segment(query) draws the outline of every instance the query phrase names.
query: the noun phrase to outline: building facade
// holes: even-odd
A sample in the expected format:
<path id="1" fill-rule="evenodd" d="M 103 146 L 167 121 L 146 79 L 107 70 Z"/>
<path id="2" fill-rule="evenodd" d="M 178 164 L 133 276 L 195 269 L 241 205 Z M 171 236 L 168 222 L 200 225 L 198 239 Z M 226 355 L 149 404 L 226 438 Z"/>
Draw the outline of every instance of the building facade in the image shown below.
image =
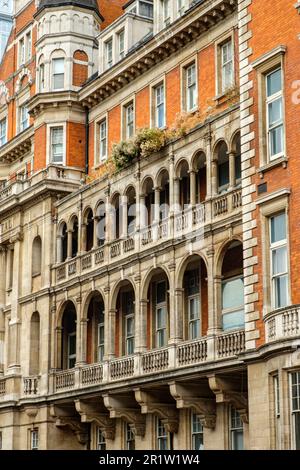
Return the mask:
<path id="1" fill-rule="evenodd" d="M 300 6 L 293 0 L 158 0 L 72 0 L 16 0 L 13 27 L 0 70 L 0 449 L 160 449 L 300 449 L 300 352 L 298 180 L 300 169 L 297 152 L 300 89 L 298 73 Z"/>

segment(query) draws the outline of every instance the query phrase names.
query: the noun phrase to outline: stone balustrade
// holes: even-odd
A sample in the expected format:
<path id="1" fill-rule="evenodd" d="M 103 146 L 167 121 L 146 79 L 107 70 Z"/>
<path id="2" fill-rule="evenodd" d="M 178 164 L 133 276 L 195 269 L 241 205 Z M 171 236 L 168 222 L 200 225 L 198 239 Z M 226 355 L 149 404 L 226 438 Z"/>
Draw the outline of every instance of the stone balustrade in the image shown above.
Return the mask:
<path id="1" fill-rule="evenodd" d="M 293 305 L 295 306 L 288 307 L 274 311 L 267 315 L 264 319 L 265 323 L 266 341 L 267 343 L 279 340 L 295 337 L 300 334 L 300 305 Z"/>
<path id="2" fill-rule="evenodd" d="M 241 208 L 241 190 L 234 190 L 204 203 L 187 209 L 150 226 L 146 227 L 126 238 L 112 241 L 87 253 L 80 254 L 75 258 L 55 266 L 55 282 L 58 283 L 65 281 L 70 278 L 98 269 L 100 265 L 106 265 L 119 260 L 123 260 L 137 251 L 141 251 L 153 248 L 166 240 L 188 238 L 197 231 L 198 235 L 204 228 L 205 224 L 226 214 L 239 213 Z"/>
<path id="3" fill-rule="evenodd" d="M 39 377 L 37 376 L 32 376 L 30 377 L 24 377 L 23 380 L 23 391 L 25 396 L 34 396 L 38 394 L 39 392 L 39 386 L 38 388 L 39 382 Z"/>

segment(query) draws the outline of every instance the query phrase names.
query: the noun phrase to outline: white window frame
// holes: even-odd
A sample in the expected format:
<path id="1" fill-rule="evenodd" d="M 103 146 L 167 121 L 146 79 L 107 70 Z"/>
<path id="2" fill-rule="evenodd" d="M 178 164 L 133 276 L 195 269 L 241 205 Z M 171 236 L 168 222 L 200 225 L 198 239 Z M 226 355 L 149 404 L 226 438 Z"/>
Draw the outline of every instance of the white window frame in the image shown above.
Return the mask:
<path id="1" fill-rule="evenodd" d="M 125 56 L 125 30 L 123 27 L 119 32 L 118 30 L 117 36 L 118 54 L 119 60 L 122 60 Z"/>
<path id="2" fill-rule="evenodd" d="M 148 0 L 139 0 L 138 3 L 138 10 L 139 16 L 141 16 L 143 18 L 147 18 L 152 19 L 153 17 L 154 7 L 152 2 Z M 152 5 L 152 16 L 146 16 L 141 14 L 141 3 L 147 4 L 151 7 Z"/>
<path id="3" fill-rule="evenodd" d="M 66 164 L 66 122 L 54 122 L 52 123 L 47 125 L 47 143 L 48 143 L 46 151 L 47 153 L 46 159 L 47 163 L 47 165 L 51 164 L 55 164 L 52 161 L 52 155 L 51 136 L 51 129 L 54 128 L 62 127 L 63 129 L 63 162 L 60 164 L 56 163 L 57 164 L 55 165 L 60 165 L 65 166 Z"/>
<path id="4" fill-rule="evenodd" d="M 134 354 L 135 340 L 135 318 L 134 313 L 133 313 L 125 315 L 125 316 L 124 322 L 125 320 L 125 354 L 126 356 Z M 128 322 L 129 322 L 132 321 L 132 330 L 131 334 L 128 328 Z M 132 350 L 132 351 L 129 350 L 133 349 Z"/>
<path id="5" fill-rule="evenodd" d="M 198 294 L 189 295 L 187 299 L 188 303 L 188 335 L 190 340 L 194 340 L 201 337 L 201 300 L 200 293 L 196 293 Z M 197 301 L 199 306 L 198 315 L 195 319 L 191 319 L 191 301 Z M 197 336 L 193 337 L 192 332 L 192 327 L 194 324 L 198 324 L 199 333 Z"/>
<path id="6" fill-rule="evenodd" d="M 133 431 L 129 423 L 125 422 L 124 424 L 125 430 L 124 429 L 125 437 L 125 449 L 128 450 L 135 450 L 135 436 Z M 131 443 L 133 443 L 133 445 L 134 449 L 131 448 Z"/>
<path id="7" fill-rule="evenodd" d="M 19 131 L 20 133 L 26 130 L 30 125 L 30 116 L 29 118 L 27 103 L 25 102 L 19 105 Z M 26 120 L 24 119 L 23 118 L 23 110 L 26 110 L 27 112 L 27 116 Z M 27 124 L 24 126 L 25 122 Z"/>
<path id="8" fill-rule="evenodd" d="M 185 0 L 177 0 L 177 4 L 176 5 L 177 9 L 177 13 L 178 17 L 181 17 L 185 12 Z"/>
<path id="9" fill-rule="evenodd" d="M 168 340 L 168 313 L 167 290 L 167 285 L 166 281 L 158 281 L 155 285 L 156 292 L 155 293 L 155 339 L 156 347 L 159 348 L 163 348 L 167 346 Z M 164 283 L 165 285 L 165 294 L 166 300 L 163 302 L 157 303 L 157 287 L 159 283 Z M 162 327 L 158 327 L 158 315 L 160 310 L 163 310 L 165 313 L 165 318 L 164 316 L 165 321 L 163 326 Z M 164 339 L 163 344 L 161 344 L 160 339 L 160 333 L 163 332 L 163 335 Z"/>
<path id="10" fill-rule="evenodd" d="M 97 128 L 98 126 L 99 138 L 99 147 L 98 151 L 99 155 L 99 162 L 102 163 L 107 160 L 108 156 L 108 120 L 106 117 L 99 121 Z M 103 134 L 104 125 L 105 127 L 105 131 Z"/>
<path id="11" fill-rule="evenodd" d="M 242 431 L 243 435 L 243 449 L 245 444 L 244 439 L 245 438 L 244 433 L 244 428 L 243 423 L 241 417 L 239 413 L 236 409 L 231 406 L 229 408 L 229 423 L 230 443 L 230 449 L 233 450 L 239 450 L 234 448 L 234 439 L 233 437 L 235 433 Z M 234 426 L 233 421 L 234 419 L 236 423 Z"/>
<path id="12" fill-rule="evenodd" d="M 29 29 L 28 27 L 18 39 L 18 67 L 20 67 L 27 63 L 32 57 L 32 30 L 31 25 Z"/>
<path id="13" fill-rule="evenodd" d="M 134 100 L 132 100 L 125 105 L 123 106 L 124 120 L 124 128 L 125 130 L 124 135 L 125 139 L 129 139 L 133 137 L 135 133 L 135 105 Z"/>
<path id="14" fill-rule="evenodd" d="M 156 416 L 156 449 L 160 451 L 163 450 L 170 450 L 170 433 L 168 433 L 160 418 Z M 162 447 L 162 442 L 166 442 L 166 448 Z"/>
<path id="15" fill-rule="evenodd" d="M 38 82 L 39 88 L 39 92 L 42 93 L 45 89 L 45 66 L 44 62 L 41 62 L 39 65 L 39 69 L 38 73 L 39 83 Z"/>
<path id="16" fill-rule="evenodd" d="M 269 236 L 270 258 L 270 268 L 271 290 L 271 301 L 272 309 L 283 308 L 289 305 L 290 301 L 289 296 L 289 281 L 290 283 L 289 274 L 289 269 L 288 246 L 288 229 L 287 227 L 288 223 L 288 219 L 286 211 L 282 211 L 269 217 Z M 277 242 L 272 243 L 271 236 L 272 219 L 282 214 L 286 215 L 285 216 L 286 226 L 286 238 Z M 274 275 L 273 272 L 273 252 L 282 248 L 286 248 L 286 263 L 287 269 L 281 273 Z M 281 306 L 276 307 L 276 292 L 277 294 L 276 285 L 276 279 L 284 276 L 287 276 L 286 291 L 287 305 Z"/>
<path id="17" fill-rule="evenodd" d="M 104 43 L 104 48 L 105 66 L 105 70 L 106 70 L 110 69 L 113 65 L 114 61 L 113 54 L 113 36 L 110 36 Z M 109 47 L 110 45 L 110 49 Z"/>
<path id="18" fill-rule="evenodd" d="M 234 308 L 223 308 L 223 285 L 228 282 L 240 279 L 243 281 L 243 285 L 244 283 L 244 277 L 242 273 L 241 275 L 235 276 L 230 277 L 223 280 L 222 283 L 222 324 L 223 322 L 223 317 L 224 315 L 233 313 L 238 312 L 243 308 L 244 310 L 244 315 L 245 313 L 245 304 L 238 306 L 237 306 Z M 233 331 L 233 329 L 227 329 L 223 331 Z"/>
<path id="19" fill-rule="evenodd" d="M 192 411 L 191 412 L 190 416 L 191 426 L 191 449 L 194 450 L 204 450 L 204 431 L 203 426 L 200 419 L 200 416 Z M 202 436 L 202 441 L 203 443 L 201 449 L 196 449 L 195 442 L 195 437 L 199 435 Z M 199 431 L 195 431 L 194 427 L 195 421 L 194 423 L 194 418 L 195 418 L 200 422 L 197 424 L 200 424 L 200 429 Z"/>
<path id="20" fill-rule="evenodd" d="M 162 3 L 162 11 L 163 25 L 166 27 L 170 25 L 171 23 L 171 4 L 170 0 L 163 0 Z"/>
<path id="21" fill-rule="evenodd" d="M 289 376 L 290 394 L 290 404 L 291 422 L 292 448 L 295 450 L 300 450 L 300 449 L 296 449 L 296 422 L 295 418 L 296 414 L 300 414 L 300 373 L 299 369 L 294 371 L 290 372 Z M 293 401 L 293 388 L 296 387 L 297 389 L 297 395 L 294 397 L 297 401 L 297 405 L 295 408 Z M 293 383 L 293 379 L 295 376 L 295 383 Z M 300 434 L 300 429 L 299 432 Z"/>
<path id="22" fill-rule="evenodd" d="M 39 448 L 39 430 L 37 429 L 32 429 L 30 432 L 30 449 L 33 450 L 38 450 Z"/>
<path id="23" fill-rule="evenodd" d="M 220 44 L 220 52 L 221 82 L 221 93 L 224 93 L 234 85 L 234 47 L 233 38 L 229 37 L 227 40 Z M 224 62 L 224 50 L 225 46 L 227 48 L 230 43 L 231 58 Z M 231 63 L 231 74 L 229 82 L 227 84 L 226 73 L 226 69 L 228 65 L 230 65 Z"/>
<path id="24" fill-rule="evenodd" d="M 106 440 L 102 430 L 98 427 L 97 428 L 97 446 L 96 444 L 97 450 L 101 450 L 105 451 L 106 449 Z"/>
<path id="25" fill-rule="evenodd" d="M 65 68 L 66 58 L 64 57 L 53 57 L 51 60 L 51 83 L 52 91 L 59 91 L 64 90 L 66 83 L 66 77 Z M 53 73 L 55 72 L 55 68 L 54 63 L 55 63 L 60 60 L 60 61 L 64 61 L 64 73 Z M 58 76 L 63 76 L 63 87 L 57 88 L 55 86 L 55 77 L 57 77 Z"/>
<path id="26" fill-rule="evenodd" d="M 197 88 L 197 73 L 196 62 L 195 62 L 187 66 L 185 71 L 186 75 L 186 80 L 185 84 L 186 88 L 186 111 L 188 112 L 192 112 L 197 109 L 197 101 L 198 97 Z M 193 89 L 193 94 L 195 102 L 193 107 L 192 105 L 191 107 L 190 98 L 190 90 Z M 189 72 L 193 69 L 194 69 L 193 78 L 194 76 L 193 81 L 190 81 Z"/>
<path id="27" fill-rule="evenodd" d="M 63 165 L 64 157 L 64 130 L 63 126 L 58 126 L 56 127 L 52 126 L 50 132 L 50 145 L 51 149 L 50 150 L 51 160 L 51 164 L 58 165 Z M 54 146 L 53 139 L 53 135 L 55 130 L 57 130 L 61 131 L 62 140 L 61 145 L 62 146 L 61 159 L 60 161 L 54 161 L 54 157 L 53 146 Z"/>
<path id="28" fill-rule="evenodd" d="M 6 116 L 2 119 L 0 119 L 0 147 L 4 146 L 7 142 L 7 118 Z"/>
<path id="29" fill-rule="evenodd" d="M 266 123 L 267 141 L 267 145 L 268 161 L 272 161 L 282 157 L 285 155 L 285 137 L 284 114 L 284 106 L 283 83 L 283 69 L 280 63 L 280 65 L 265 75 L 265 81 L 266 111 Z M 267 85 L 268 87 L 268 77 L 274 73 L 279 70 L 281 71 L 281 90 L 278 92 L 268 97 Z M 282 151 L 276 154 L 271 155 L 271 131 L 279 127 L 283 128 L 282 129 Z M 281 100 L 282 117 L 280 121 L 275 125 L 271 126 L 269 116 L 269 105 L 279 100 Z"/>
<path id="30" fill-rule="evenodd" d="M 154 110 L 154 123 L 155 127 L 162 129 L 166 128 L 166 98 L 165 87 L 165 83 L 163 80 L 162 82 L 158 84 L 153 88 Z M 161 126 L 159 126 L 159 110 L 162 105 L 163 111 L 163 122 Z M 161 92 L 160 97 L 162 97 L 162 101 L 159 101 L 158 90 L 159 90 L 162 89 L 162 94 Z"/>

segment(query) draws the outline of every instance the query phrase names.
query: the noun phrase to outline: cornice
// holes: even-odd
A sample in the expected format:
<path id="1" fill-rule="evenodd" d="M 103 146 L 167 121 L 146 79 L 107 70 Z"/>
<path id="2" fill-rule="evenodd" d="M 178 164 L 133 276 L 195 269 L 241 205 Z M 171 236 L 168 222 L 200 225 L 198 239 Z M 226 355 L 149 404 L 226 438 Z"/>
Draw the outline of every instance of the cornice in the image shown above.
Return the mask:
<path id="1" fill-rule="evenodd" d="M 85 106 L 90 108 L 105 100 L 141 75 L 181 49 L 203 34 L 207 33 L 210 29 L 223 20 L 237 9 L 237 0 L 216 0 L 208 2 L 202 3 L 193 7 L 191 11 L 171 25 L 153 37 L 146 43 L 142 43 L 127 57 L 90 83 L 83 87 L 79 92 L 79 101 Z"/>

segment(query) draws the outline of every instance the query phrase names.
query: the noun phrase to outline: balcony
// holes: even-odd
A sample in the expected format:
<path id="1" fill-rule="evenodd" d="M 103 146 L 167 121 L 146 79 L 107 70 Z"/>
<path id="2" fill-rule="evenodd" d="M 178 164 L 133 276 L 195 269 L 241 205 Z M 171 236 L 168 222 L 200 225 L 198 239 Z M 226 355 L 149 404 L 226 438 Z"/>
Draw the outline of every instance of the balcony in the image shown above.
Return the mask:
<path id="1" fill-rule="evenodd" d="M 300 333 L 300 305 L 293 305 L 293 306 L 278 310 L 272 312 L 266 316 L 265 321 L 266 342 L 271 343 L 280 340 L 289 339 L 299 337 Z"/>
<path id="2" fill-rule="evenodd" d="M 139 252 L 154 248 L 164 242 L 188 239 L 196 235 L 201 238 L 204 234 L 205 226 L 210 224 L 224 222 L 225 217 L 231 217 L 240 216 L 242 203 L 241 189 L 237 189 L 207 201 L 194 207 L 190 207 L 185 210 L 151 225 L 136 232 L 126 239 L 115 240 L 100 247 L 79 255 L 75 258 L 66 260 L 65 262 L 54 266 L 55 276 L 54 282 L 59 283 L 66 281 L 77 276 L 85 275 L 103 266 L 122 260 Z"/>
<path id="3" fill-rule="evenodd" d="M 243 330 L 240 330 L 209 337 L 201 338 L 197 340 L 184 342 L 176 345 L 149 351 L 131 356 L 95 364 L 85 366 L 63 371 L 55 371 L 51 373 L 50 388 L 49 393 L 62 393 L 70 390 L 87 389 L 94 386 L 105 385 L 121 381 L 148 376 L 153 376 L 175 370 L 184 372 L 187 367 L 201 366 L 213 362 L 217 363 L 226 360 L 236 360 L 239 354 L 245 352 L 245 334 Z"/>

